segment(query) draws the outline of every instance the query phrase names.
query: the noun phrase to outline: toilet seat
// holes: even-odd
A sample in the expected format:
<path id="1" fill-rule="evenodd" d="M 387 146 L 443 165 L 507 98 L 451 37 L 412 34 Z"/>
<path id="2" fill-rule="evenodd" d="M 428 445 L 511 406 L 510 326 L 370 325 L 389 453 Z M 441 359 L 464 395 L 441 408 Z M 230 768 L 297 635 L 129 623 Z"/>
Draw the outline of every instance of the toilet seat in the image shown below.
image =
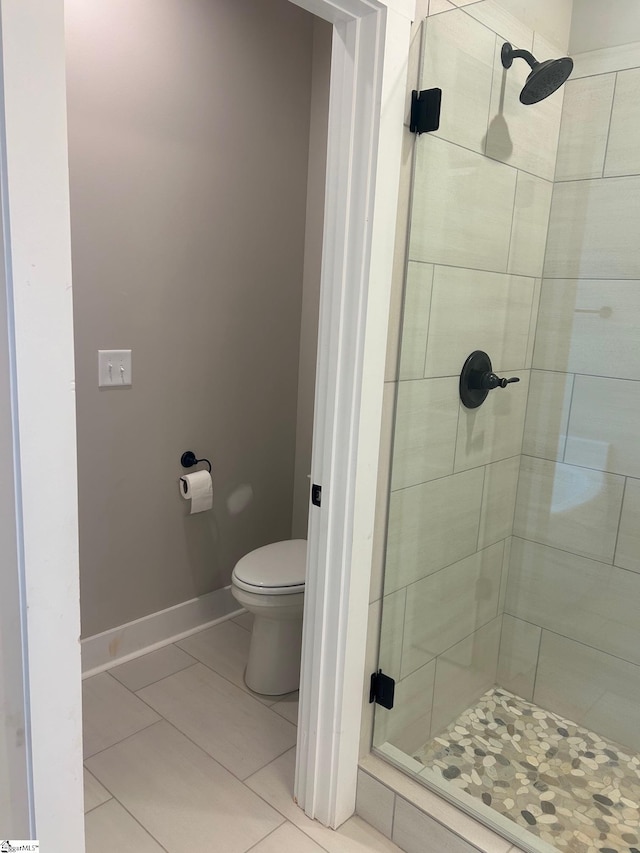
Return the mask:
<path id="1" fill-rule="evenodd" d="M 239 560 L 232 573 L 232 583 L 240 589 L 259 595 L 290 595 L 304 592 L 306 564 L 307 542 L 299 539 L 273 543 L 250 552 Z"/>

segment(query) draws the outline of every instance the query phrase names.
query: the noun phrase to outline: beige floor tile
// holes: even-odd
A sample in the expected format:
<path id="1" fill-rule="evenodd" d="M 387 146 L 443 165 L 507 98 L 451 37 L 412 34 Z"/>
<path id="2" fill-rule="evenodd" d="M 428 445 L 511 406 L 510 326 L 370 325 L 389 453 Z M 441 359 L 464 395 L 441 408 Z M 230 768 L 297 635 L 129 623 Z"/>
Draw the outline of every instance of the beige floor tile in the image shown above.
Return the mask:
<path id="1" fill-rule="evenodd" d="M 240 779 L 246 778 L 293 746 L 297 740 L 295 726 L 213 671 L 200 663 L 139 691 L 138 695 L 166 719 Z"/>
<path id="2" fill-rule="evenodd" d="M 131 691 L 136 691 L 196 663 L 195 659 L 175 645 L 171 644 L 109 670 L 109 673 Z"/>
<path id="3" fill-rule="evenodd" d="M 253 614 L 246 612 L 235 618 L 232 621 L 237 624 L 249 631 L 251 631 L 253 626 Z"/>
<path id="4" fill-rule="evenodd" d="M 244 674 L 248 658 L 251 633 L 231 620 L 214 626 L 176 643 L 179 647 L 239 687 L 257 698 L 267 706 L 278 700 L 274 697 L 261 696 L 249 690 L 244 681 Z"/>
<path id="5" fill-rule="evenodd" d="M 158 715 L 133 694 L 107 673 L 102 673 L 83 681 L 83 729 L 84 757 L 90 756 L 113 745 L 158 720 Z"/>
<path id="6" fill-rule="evenodd" d="M 326 828 L 316 821 L 309 819 L 293 800 L 293 781 L 295 762 L 295 750 L 294 748 L 248 779 L 246 784 L 302 831 L 329 853 L 364 853 L 369 850 L 384 853 L 398 850 L 393 844 L 359 818 L 353 817 L 337 831 Z"/>
<path id="7" fill-rule="evenodd" d="M 86 853 L 110 853 L 116 849 L 119 853 L 162 853 L 163 849 L 127 811 L 115 800 L 111 800 L 90 812 L 85 818 L 85 833 Z"/>
<path id="8" fill-rule="evenodd" d="M 298 691 L 297 691 L 283 698 L 271 706 L 273 711 L 275 711 L 290 722 L 297 726 L 299 702 L 299 698 Z"/>
<path id="9" fill-rule="evenodd" d="M 88 760 L 87 767 L 114 795 L 135 818 L 171 853 L 191 853 L 212 839 L 216 839 L 216 848 L 225 853 L 243 853 L 274 830 L 282 821 L 282 817 L 220 765 L 168 723 L 163 721 Z"/>
<path id="10" fill-rule="evenodd" d="M 286 822 L 279 827 L 270 835 L 252 848 L 251 853 L 323 853 L 323 848 L 319 846 L 291 823 Z"/>
<path id="11" fill-rule="evenodd" d="M 111 798 L 111 794 L 85 769 L 83 770 L 84 784 L 84 809 L 85 813 L 101 805 Z"/>

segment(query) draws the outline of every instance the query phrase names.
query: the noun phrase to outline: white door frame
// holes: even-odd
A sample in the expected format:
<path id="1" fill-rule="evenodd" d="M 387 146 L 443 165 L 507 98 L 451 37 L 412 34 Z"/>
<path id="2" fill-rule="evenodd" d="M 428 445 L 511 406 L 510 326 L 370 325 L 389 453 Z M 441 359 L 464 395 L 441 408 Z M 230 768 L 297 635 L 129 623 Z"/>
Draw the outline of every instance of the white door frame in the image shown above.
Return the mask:
<path id="1" fill-rule="evenodd" d="M 291 0 L 334 24 L 328 145 L 327 184 L 312 477 L 323 486 L 323 505 L 311 511 L 296 785 L 296 798 L 307 814 L 336 827 L 354 810 L 388 307 L 390 294 L 410 27 L 416 0 Z M 64 0 L 0 0 L 2 83 L 0 110 L 0 143 L 9 321 L 14 331 L 12 351 L 15 398 L 16 449 L 14 460 L 21 526 L 21 572 L 24 583 L 28 653 L 28 687 L 33 769 L 31 782 L 35 832 L 48 849 L 83 853 L 83 836 L 76 447 L 65 79 Z"/>
<path id="2" fill-rule="evenodd" d="M 328 132 L 327 176 L 312 466 L 312 482 L 322 485 L 322 507 L 310 506 L 295 797 L 307 815 L 335 828 L 352 814 L 355 804 L 367 623 L 388 314 L 393 261 L 410 30 L 415 3 L 367 0 L 292 0 L 334 24 Z"/>

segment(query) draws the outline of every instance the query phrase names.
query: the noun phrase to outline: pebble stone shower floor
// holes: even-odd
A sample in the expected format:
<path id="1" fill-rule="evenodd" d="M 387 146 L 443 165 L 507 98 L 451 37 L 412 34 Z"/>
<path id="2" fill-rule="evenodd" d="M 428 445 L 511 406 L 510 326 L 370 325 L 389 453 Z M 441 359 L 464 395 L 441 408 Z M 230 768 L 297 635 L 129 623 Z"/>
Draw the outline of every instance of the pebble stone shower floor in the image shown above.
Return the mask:
<path id="1" fill-rule="evenodd" d="M 494 688 L 482 696 L 473 707 L 463 712 L 442 734 L 428 742 L 413 755 L 415 759 L 441 773 L 444 778 L 562 851 L 573 853 L 640 853 L 640 756 L 580 726 L 500 688 Z"/>

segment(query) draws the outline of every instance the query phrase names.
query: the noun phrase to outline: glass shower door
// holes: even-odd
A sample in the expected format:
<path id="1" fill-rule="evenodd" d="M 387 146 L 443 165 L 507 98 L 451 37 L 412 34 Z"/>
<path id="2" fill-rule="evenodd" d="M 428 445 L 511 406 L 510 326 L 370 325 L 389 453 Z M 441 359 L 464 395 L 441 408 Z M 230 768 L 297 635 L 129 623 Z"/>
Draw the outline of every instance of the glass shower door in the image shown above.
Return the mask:
<path id="1" fill-rule="evenodd" d="M 640 540 L 638 533 L 640 462 L 634 438 L 640 418 L 640 264 L 634 234 L 640 233 L 640 147 L 624 141 L 633 121 L 640 137 L 640 113 L 628 97 L 640 84 L 640 48 L 576 56 L 576 72 L 562 88 L 531 106 L 519 100 L 531 68 L 521 58 L 505 69 L 500 58 L 506 41 L 542 60 L 563 57 L 568 45 L 536 32 L 492 0 L 460 7 L 435 2 L 423 24 L 418 89 L 443 89 L 440 129 L 415 138 L 401 334 L 396 378 L 379 668 L 396 681 L 394 708 L 375 707 L 374 750 L 526 849 L 638 853 L 640 846 Z M 460 400 L 460 374 L 470 354 L 484 352 L 492 362 L 475 373 L 474 384 L 498 384 L 482 373 L 519 381 L 495 387 L 475 409 Z M 604 123 L 594 144 L 593 112 L 597 102 Z"/>

